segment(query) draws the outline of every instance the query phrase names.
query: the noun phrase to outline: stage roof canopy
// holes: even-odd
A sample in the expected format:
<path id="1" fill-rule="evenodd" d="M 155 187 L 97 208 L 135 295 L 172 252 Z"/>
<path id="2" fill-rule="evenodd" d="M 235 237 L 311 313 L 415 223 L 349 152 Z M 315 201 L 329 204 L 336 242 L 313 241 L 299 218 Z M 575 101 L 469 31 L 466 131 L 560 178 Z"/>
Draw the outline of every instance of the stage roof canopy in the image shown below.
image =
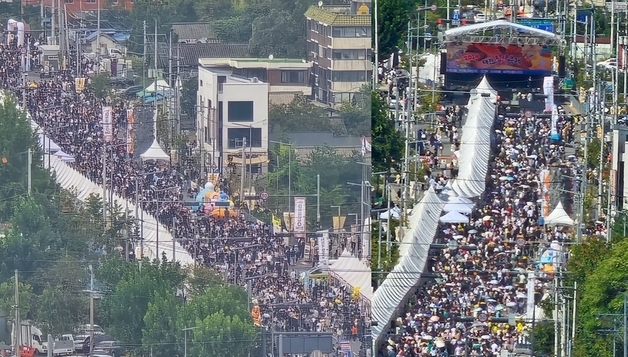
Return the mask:
<path id="1" fill-rule="evenodd" d="M 482 42 L 489 43 L 503 43 L 504 41 L 510 43 L 531 44 L 554 44 L 560 41 L 560 36 L 553 33 L 504 20 L 497 20 L 488 22 L 457 27 L 445 31 L 445 41 L 451 42 L 456 41 Z M 490 35 L 485 31 L 492 31 Z"/>

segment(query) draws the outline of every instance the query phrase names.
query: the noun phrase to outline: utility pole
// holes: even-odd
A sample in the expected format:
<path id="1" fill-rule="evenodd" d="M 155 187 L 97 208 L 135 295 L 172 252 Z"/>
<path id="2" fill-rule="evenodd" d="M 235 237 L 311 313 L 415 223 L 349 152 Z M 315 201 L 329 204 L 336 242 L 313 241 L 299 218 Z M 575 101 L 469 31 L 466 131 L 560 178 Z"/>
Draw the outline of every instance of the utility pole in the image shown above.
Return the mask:
<path id="1" fill-rule="evenodd" d="M 94 316 L 95 312 L 94 303 L 94 278 L 93 267 L 90 263 L 89 267 L 90 273 L 90 292 L 89 290 L 90 298 L 90 340 L 89 357 L 93 357 L 94 343 Z"/>
<path id="2" fill-rule="evenodd" d="M 401 211 L 401 227 L 405 226 L 406 216 L 407 195 L 408 195 L 407 189 L 409 182 L 409 151 L 410 131 L 410 127 L 412 115 L 412 106 L 407 95 L 406 97 L 406 107 L 407 111 L 404 123 L 405 129 L 405 139 L 404 144 L 405 148 L 404 153 L 402 183 Z M 411 46 L 412 31 L 411 21 L 408 21 L 408 53 L 411 53 L 412 44 Z M 410 73 L 409 80 L 408 93 L 413 93 L 413 82 L 412 73 Z M 399 93 L 397 100 L 399 102 L 402 93 Z"/>
<path id="3" fill-rule="evenodd" d="M 107 192 L 106 177 L 107 173 L 106 160 L 106 146 L 103 146 L 102 159 L 102 190 L 103 212 L 103 224 L 106 230 L 107 208 Z"/>
<path id="4" fill-rule="evenodd" d="M 98 0 L 97 3 L 97 54 L 98 68 L 97 72 L 99 75 L 100 71 L 101 45 L 100 39 L 101 29 L 101 0 Z"/>
<path id="5" fill-rule="evenodd" d="M 317 226 L 317 230 L 320 229 L 321 216 L 320 215 L 320 174 L 317 174 L 317 213 L 316 218 Z"/>
<path id="6" fill-rule="evenodd" d="M 379 81 L 378 75 L 379 73 L 379 64 L 378 43 L 379 39 L 378 26 L 378 2 L 375 0 L 374 9 L 374 49 L 373 53 L 374 57 L 373 80 L 373 90 L 377 90 Z"/>
<path id="7" fill-rule="evenodd" d="M 240 198 L 241 204 L 245 202 L 244 188 L 246 171 L 246 148 L 247 142 L 246 137 L 243 137 L 242 146 L 242 158 L 241 156 L 242 164 L 241 173 Z"/>
<path id="8" fill-rule="evenodd" d="M 21 348 L 21 324 L 19 308 L 20 307 L 19 300 L 20 302 L 19 295 L 19 273 L 17 269 L 15 269 L 14 274 L 14 285 L 15 321 L 14 335 L 15 343 L 14 349 L 17 357 L 19 356 L 19 352 Z"/>
<path id="9" fill-rule="evenodd" d="M 32 150 L 33 149 L 29 148 L 27 153 L 28 157 L 28 169 L 27 167 L 28 175 L 28 196 L 31 196 L 32 192 Z"/>
<path id="10" fill-rule="evenodd" d="M 177 58 L 176 56 L 177 62 L 176 64 L 177 68 L 176 72 L 175 91 L 175 97 L 176 103 L 175 101 L 176 125 L 176 132 L 177 136 L 181 134 L 181 129 L 180 122 L 181 124 L 180 95 L 181 95 L 180 90 L 181 85 L 180 76 L 180 44 L 177 44 Z M 212 165 L 214 162 L 214 158 L 212 155 Z M 216 146 L 213 143 L 212 147 Z M 207 110 L 211 111 L 211 108 Z"/>
<path id="11" fill-rule="evenodd" d="M 158 35 L 157 19 L 155 19 L 154 22 L 154 61 L 155 75 L 155 79 L 159 78 L 158 77 L 158 43 L 157 39 Z M 155 84 L 155 92 L 157 92 L 157 87 Z"/>
<path id="12" fill-rule="evenodd" d="M 142 85 L 145 90 L 146 87 L 146 75 L 147 77 L 146 68 L 146 57 L 147 53 L 146 49 L 147 39 L 147 28 L 146 21 L 143 21 L 143 47 L 142 68 L 142 72 L 143 70 L 142 77 L 142 81 L 143 81 Z M 144 104 L 144 100 L 143 98 L 143 103 L 141 104 Z"/>
<path id="13" fill-rule="evenodd" d="M 56 33 L 55 16 L 56 4 L 54 0 L 53 0 L 51 4 L 51 37 L 51 44 L 55 45 L 56 43 Z"/>

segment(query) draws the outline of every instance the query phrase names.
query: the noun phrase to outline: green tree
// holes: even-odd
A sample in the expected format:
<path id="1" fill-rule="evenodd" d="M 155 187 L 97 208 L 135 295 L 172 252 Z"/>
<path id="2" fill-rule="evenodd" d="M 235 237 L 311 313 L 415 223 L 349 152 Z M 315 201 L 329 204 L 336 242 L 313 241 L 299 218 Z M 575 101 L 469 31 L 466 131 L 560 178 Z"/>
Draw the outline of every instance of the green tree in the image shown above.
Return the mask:
<path id="1" fill-rule="evenodd" d="M 15 311 L 15 283 L 13 278 L 0 284 L 0 312 L 4 313 L 9 319 L 14 321 Z M 34 293 L 31 285 L 23 283 L 19 283 L 20 314 L 21 318 L 26 319 L 33 317 L 35 312 L 37 297 Z"/>
<path id="2" fill-rule="evenodd" d="M 585 271 L 594 268 L 587 274 L 583 285 L 579 286 L 578 317 L 578 332 L 575 344 L 574 355 L 592 355 L 604 357 L 609 357 L 614 354 L 611 349 L 608 336 L 601 336 L 598 330 L 602 328 L 603 321 L 599 318 L 599 314 L 620 313 L 623 309 L 623 294 L 628 291 L 628 262 L 625 258 L 628 253 L 628 241 L 623 240 L 613 245 L 609 254 L 595 259 L 598 263 L 587 268 L 580 268 Z M 595 250 L 591 249 L 586 256 L 590 257 Z M 582 257 L 571 257 L 577 259 L 585 258 L 584 254 Z"/>
<path id="3" fill-rule="evenodd" d="M 177 355 L 178 349 L 176 343 L 180 329 L 178 325 L 178 315 L 180 302 L 176 300 L 175 296 L 171 293 L 163 291 L 157 293 L 149 304 L 144 319 L 144 327 L 142 333 L 142 341 L 143 345 L 148 346 L 160 345 L 158 349 L 153 350 L 154 356 L 167 356 L 169 357 Z"/>
<path id="4" fill-rule="evenodd" d="M 42 155 L 39 149 L 38 137 L 32 130 L 24 112 L 18 109 L 14 98 L 10 95 L 6 95 L 0 103 L 0 147 L 0 192 L 0 223 L 11 219 L 13 206 L 16 202 L 15 198 L 27 195 L 28 184 L 28 150 L 32 149 L 32 191 L 38 194 L 49 194 L 58 188 L 47 172 L 41 168 L 41 159 Z"/>
<path id="5" fill-rule="evenodd" d="M 298 132 L 328 132 L 332 131 L 332 126 L 330 121 L 323 108 L 312 103 L 304 96 L 300 95 L 296 95 L 294 99 L 288 104 L 271 104 L 269 108 L 269 132 L 274 134 Z"/>
<path id="6" fill-rule="evenodd" d="M 391 241 L 390 250 L 387 241 L 387 234 L 385 228 L 385 223 L 380 226 L 380 222 L 375 222 L 371 226 L 371 260 L 373 285 L 378 287 L 378 282 L 383 281 L 392 270 L 397 263 L 399 258 L 399 245 L 393 243 L 396 242 L 396 228 L 399 227 L 399 222 L 391 219 L 390 226 L 390 231 Z M 381 266 L 380 263 L 380 255 L 381 257 Z M 379 252 L 381 249 L 381 255 Z"/>
<path id="7" fill-rule="evenodd" d="M 361 91 L 355 94 L 352 102 L 344 102 L 341 104 L 339 109 L 341 117 L 349 135 L 364 136 L 370 136 L 371 134 L 371 98 L 371 90 L 369 86 L 364 86 Z"/>
<path id="8" fill-rule="evenodd" d="M 112 86 L 110 78 L 108 74 L 103 73 L 92 76 L 89 78 L 88 89 L 92 91 L 96 97 L 100 99 L 104 99 L 111 94 Z"/>
<path id="9" fill-rule="evenodd" d="M 379 172 L 400 169 L 401 160 L 404 154 L 404 141 L 400 132 L 395 129 L 394 124 L 387 116 L 387 111 L 376 92 L 372 92 L 371 106 L 372 110 L 372 120 L 371 124 L 372 136 L 372 162 L 374 172 Z"/>
<path id="10" fill-rule="evenodd" d="M 125 262 L 119 259 L 112 259 L 106 263 L 101 272 L 104 283 L 108 285 L 113 281 L 117 280 L 113 290 L 101 300 L 102 318 L 111 333 L 122 341 L 131 345 L 138 346 L 142 345 L 143 331 L 146 327 L 145 319 L 150 303 L 160 294 L 175 294 L 177 289 L 181 289 L 185 278 L 185 271 L 177 264 L 171 264 L 167 262 L 155 262 L 151 263 L 146 260 L 142 261 L 139 267 L 135 264 Z M 123 275 L 119 279 L 111 275 L 114 271 Z M 111 267 L 112 263 L 124 266 L 120 268 Z"/>
<path id="11" fill-rule="evenodd" d="M 48 326 L 48 333 L 57 334 L 67 333 L 88 320 L 89 303 L 87 295 L 84 290 L 89 288 L 89 277 L 85 266 L 77 259 L 70 256 L 59 258 L 51 269 L 41 270 L 33 281 L 37 281 L 39 286 L 44 286 L 39 300 L 37 316 L 37 321 L 45 321 Z"/>
<path id="12" fill-rule="evenodd" d="M 280 9 L 273 8 L 268 15 L 257 17 L 252 25 L 252 36 L 249 42 L 249 50 L 254 57 L 267 57 L 271 55 L 281 58 L 305 58 L 305 27 L 303 21 L 295 21 L 292 16 L 291 12 Z M 295 30 L 300 29 L 300 31 Z"/>
<path id="13" fill-rule="evenodd" d="M 411 14 L 415 14 L 415 10 L 416 2 L 407 0 L 386 0 L 378 2 L 378 14 L 379 58 L 384 59 L 388 57 L 399 48 L 405 48 L 402 43 L 406 36 L 408 24 Z"/>
<path id="14" fill-rule="evenodd" d="M 199 317 L 196 325 L 198 328 L 193 331 L 191 350 L 193 354 L 200 356 L 216 357 L 223 356 L 244 357 L 249 355 L 255 342 L 256 331 L 251 321 L 243 321 L 237 316 L 230 316 L 221 311 L 219 311 L 207 316 Z"/>

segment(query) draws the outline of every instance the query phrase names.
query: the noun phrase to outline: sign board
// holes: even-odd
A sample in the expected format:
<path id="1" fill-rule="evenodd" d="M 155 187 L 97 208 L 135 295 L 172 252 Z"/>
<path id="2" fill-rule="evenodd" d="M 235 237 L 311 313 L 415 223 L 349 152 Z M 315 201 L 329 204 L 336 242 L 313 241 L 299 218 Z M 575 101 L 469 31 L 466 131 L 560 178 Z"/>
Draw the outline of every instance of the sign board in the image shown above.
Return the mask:
<path id="1" fill-rule="evenodd" d="M 305 237 L 307 229 L 306 222 L 306 197 L 294 197 L 294 225 L 293 232 L 295 233 L 295 237 Z"/>
<path id="2" fill-rule="evenodd" d="M 479 322 L 480 322 L 484 323 L 488 321 L 488 316 L 487 312 L 483 311 L 479 313 L 477 318 Z"/>
<path id="3" fill-rule="evenodd" d="M 438 9 L 436 4 L 432 4 L 430 7 L 431 12 L 432 11 L 436 11 Z"/>
<path id="4" fill-rule="evenodd" d="M 112 111 L 112 107 L 108 106 L 102 106 L 102 115 L 103 135 L 104 141 L 109 142 L 113 141 L 113 126 Z"/>
<path id="5" fill-rule="evenodd" d="M 483 73 L 496 74 L 548 75 L 551 75 L 553 64 L 552 47 L 540 45 L 496 44 L 459 42 L 447 43 L 447 62 L 446 73 L 470 73 L 479 74 Z"/>
<path id="6" fill-rule="evenodd" d="M 531 118 L 533 116 L 533 112 L 530 110 L 525 110 L 524 115 L 527 118 Z"/>
<path id="7" fill-rule="evenodd" d="M 521 19 L 517 19 L 517 24 L 522 25 L 533 28 L 553 33 L 555 29 L 554 20 L 550 19 L 538 18 L 523 18 Z"/>
<path id="8" fill-rule="evenodd" d="M 627 11 L 627 3 L 625 2 L 616 2 L 618 1 L 612 2 L 613 1 L 609 2 L 606 2 L 606 7 L 607 11 L 617 13 L 617 12 L 624 13 Z"/>
<path id="9" fill-rule="evenodd" d="M 264 191 L 260 193 L 260 198 L 263 200 L 267 200 L 269 196 L 269 194 L 265 191 Z"/>

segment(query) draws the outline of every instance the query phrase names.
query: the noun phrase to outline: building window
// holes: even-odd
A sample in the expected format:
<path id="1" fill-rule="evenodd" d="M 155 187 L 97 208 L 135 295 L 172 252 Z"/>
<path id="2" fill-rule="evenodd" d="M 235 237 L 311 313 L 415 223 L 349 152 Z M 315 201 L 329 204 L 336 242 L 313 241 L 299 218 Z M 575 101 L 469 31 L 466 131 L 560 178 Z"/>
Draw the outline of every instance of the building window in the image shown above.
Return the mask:
<path id="1" fill-rule="evenodd" d="M 223 84 L 227 82 L 227 80 L 226 76 L 218 76 L 218 92 L 221 93 L 222 93 L 223 89 Z"/>
<path id="2" fill-rule="evenodd" d="M 96 3 L 96 0 L 85 0 L 86 3 Z"/>
<path id="3" fill-rule="evenodd" d="M 303 71 L 281 71 L 281 83 L 303 83 L 305 82 L 305 78 L 304 73 Z"/>
<path id="4" fill-rule="evenodd" d="M 335 60 L 365 60 L 366 58 L 366 50 L 362 49 L 361 50 L 355 49 L 357 50 L 334 50 L 332 59 Z"/>
<path id="5" fill-rule="evenodd" d="M 231 149 L 239 148 L 243 147 L 243 139 L 246 138 L 246 147 L 262 147 L 262 128 L 228 128 L 228 148 Z"/>
<path id="6" fill-rule="evenodd" d="M 74 3 L 74 0 L 65 0 L 63 1 L 67 4 L 71 4 Z"/>
<path id="7" fill-rule="evenodd" d="M 367 82 L 367 71 L 333 71 L 332 76 L 332 82 Z"/>
<path id="8" fill-rule="evenodd" d="M 203 80 L 199 80 L 199 87 L 202 87 L 203 85 Z"/>
<path id="9" fill-rule="evenodd" d="M 228 122 L 254 122 L 254 106 L 253 101 L 228 101 Z"/>
<path id="10" fill-rule="evenodd" d="M 332 31 L 332 37 L 337 38 L 356 38 L 371 37 L 371 27 L 334 27 Z"/>

